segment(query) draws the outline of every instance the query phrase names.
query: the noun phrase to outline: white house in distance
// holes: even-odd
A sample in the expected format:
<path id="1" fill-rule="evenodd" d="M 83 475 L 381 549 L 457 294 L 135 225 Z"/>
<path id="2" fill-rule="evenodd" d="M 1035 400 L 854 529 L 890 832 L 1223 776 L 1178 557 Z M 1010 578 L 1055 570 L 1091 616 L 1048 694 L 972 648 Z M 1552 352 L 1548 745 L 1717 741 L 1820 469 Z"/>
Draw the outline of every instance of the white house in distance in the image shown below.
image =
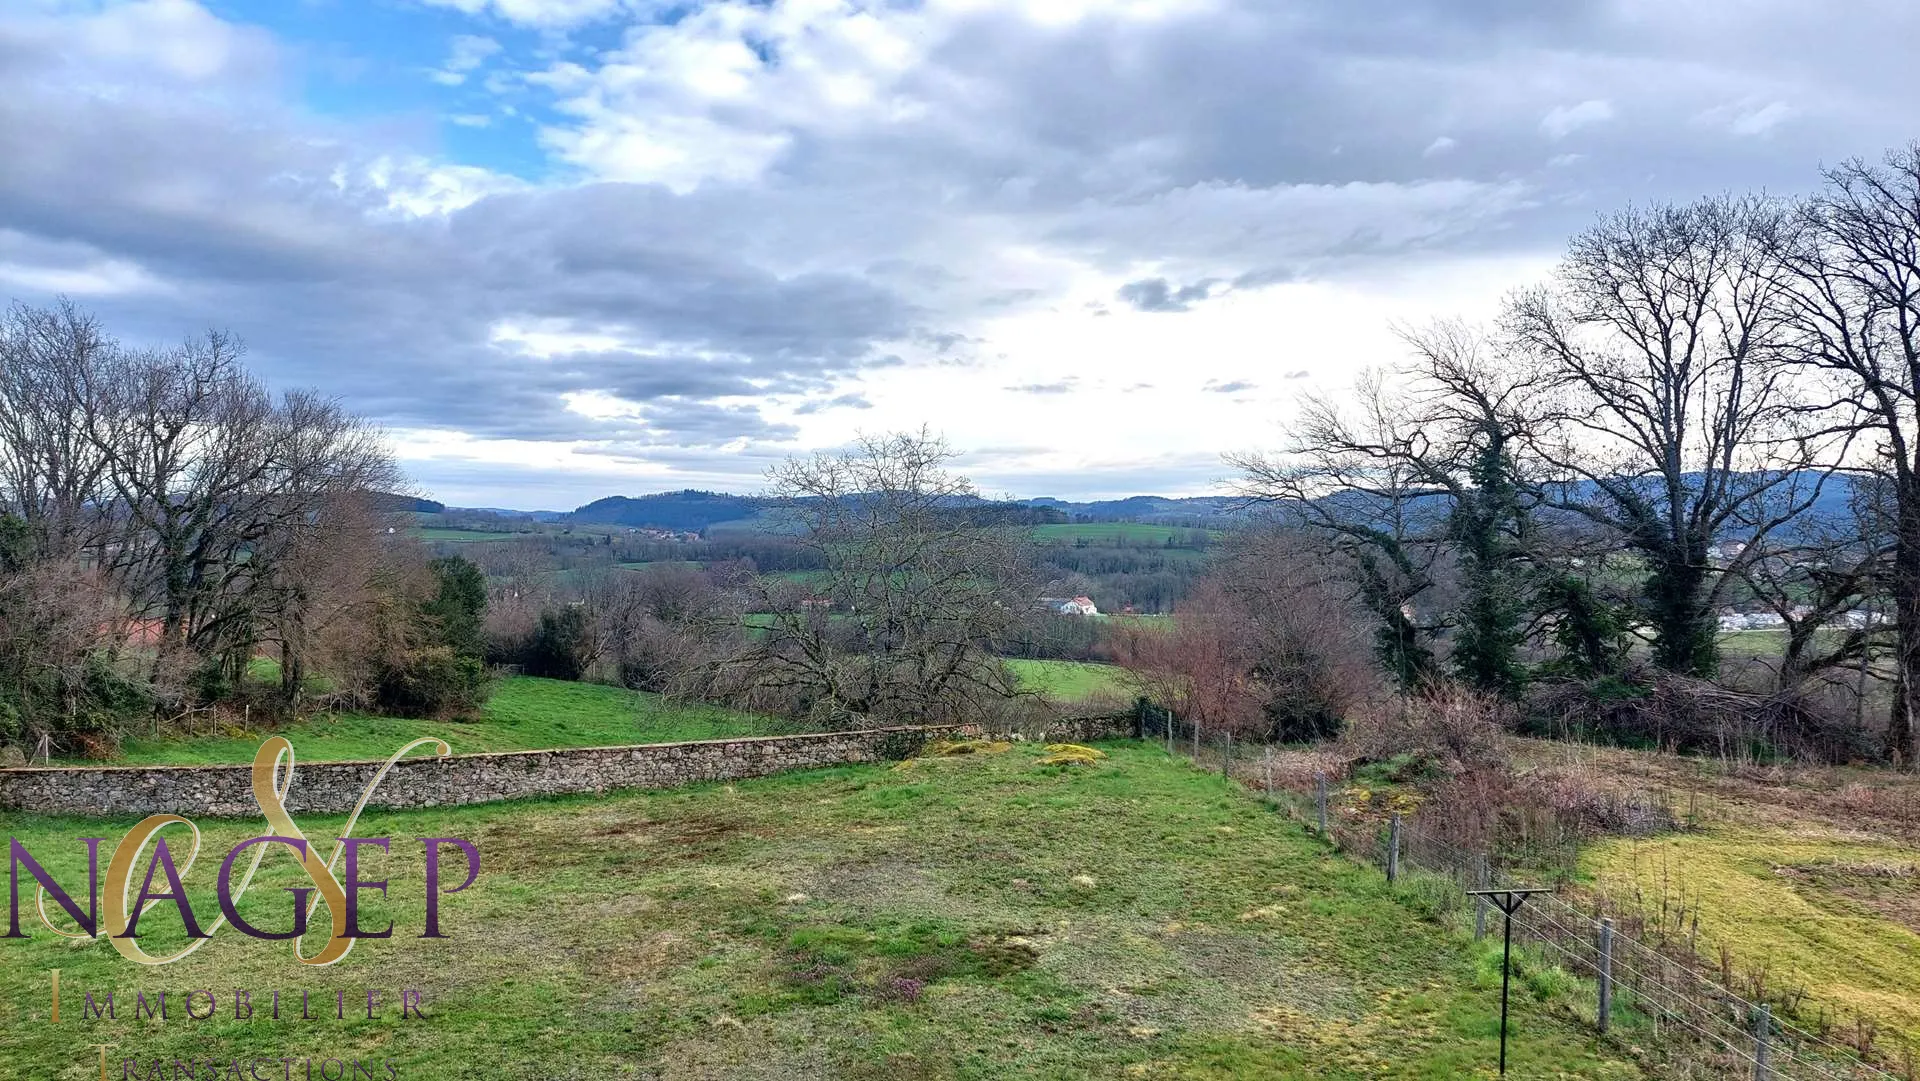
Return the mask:
<path id="1" fill-rule="evenodd" d="M 1038 602 L 1039 606 L 1063 615 L 1080 616 L 1096 616 L 1100 614 L 1094 602 L 1086 596 L 1078 596 L 1071 598 L 1040 598 Z"/>

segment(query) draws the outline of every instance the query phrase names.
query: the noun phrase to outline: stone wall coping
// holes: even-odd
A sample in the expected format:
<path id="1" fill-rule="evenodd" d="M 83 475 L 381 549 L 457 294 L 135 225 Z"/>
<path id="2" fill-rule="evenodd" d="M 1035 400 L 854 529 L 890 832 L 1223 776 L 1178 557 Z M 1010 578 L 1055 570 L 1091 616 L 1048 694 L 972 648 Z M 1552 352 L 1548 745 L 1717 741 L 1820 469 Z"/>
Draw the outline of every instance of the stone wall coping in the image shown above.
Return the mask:
<path id="1" fill-rule="evenodd" d="M 655 751 L 670 748 L 752 744 L 772 742 L 788 745 L 807 740 L 827 740 L 896 733 L 935 734 L 945 732 L 978 730 L 978 725 L 956 724 L 917 726 L 913 725 L 833 731 L 653 743 L 558 747 L 522 750 L 410 756 L 400 762 L 502 760 L 556 754 L 575 754 L 593 752 Z M 200 771 L 252 768 L 250 762 L 225 763 L 170 763 L 111 765 L 34 765 L 0 768 L 0 775 L 115 772 Z M 386 759 L 348 759 L 300 760 L 296 748 L 296 768 L 307 766 L 347 767 L 385 765 Z M 262 733 L 263 740 L 277 733 Z"/>

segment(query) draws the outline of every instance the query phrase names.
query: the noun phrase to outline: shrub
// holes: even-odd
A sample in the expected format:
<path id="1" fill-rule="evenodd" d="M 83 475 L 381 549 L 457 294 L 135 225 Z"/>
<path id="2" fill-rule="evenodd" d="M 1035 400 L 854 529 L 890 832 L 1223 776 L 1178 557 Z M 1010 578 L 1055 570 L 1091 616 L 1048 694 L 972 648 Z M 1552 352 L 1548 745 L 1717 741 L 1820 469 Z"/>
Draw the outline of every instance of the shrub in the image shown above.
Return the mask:
<path id="1" fill-rule="evenodd" d="M 564 680 L 579 680 L 586 669 L 586 651 L 588 636 L 586 613 L 579 607 L 568 607 L 543 613 L 528 645 L 524 663 L 525 670 L 532 675 Z"/>
<path id="2" fill-rule="evenodd" d="M 1507 756 L 1503 738 L 1515 719 L 1512 709 L 1503 700 L 1450 684 L 1432 686 L 1419 694 L 1359 711 L 1351 718 L 1343 741 L 1352 757 L 1381 763 L 1403 755 L 1430 758 L 1448 771 L 1504 762 Z"/>
<path id="3" fill-rule="evenodd" d="M 380 673 L 373 695 L 380 709 L 394 715 L 412 717 L 442 717 L 469 714 L 477 710 L 485 698 L 486 676 L 484 665 L 478 657 L 459 655 L 450 646 L 434 645 L 415 650 L 405 663 L 387 668 Z"/>

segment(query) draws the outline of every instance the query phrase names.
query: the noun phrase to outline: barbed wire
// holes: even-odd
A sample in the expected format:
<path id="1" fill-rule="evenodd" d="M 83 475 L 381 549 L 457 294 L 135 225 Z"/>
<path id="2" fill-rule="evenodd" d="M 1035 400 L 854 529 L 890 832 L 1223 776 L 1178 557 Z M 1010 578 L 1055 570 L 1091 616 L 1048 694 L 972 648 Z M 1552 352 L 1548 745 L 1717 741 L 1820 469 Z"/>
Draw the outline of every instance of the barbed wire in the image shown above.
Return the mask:
<path id="1" fill-rule="evenodd" d="M 1740 1076 L 1749 1076 L 1758 1062 L 1758 1033 L 1742 1022 L 1765 1016 L 1769 1071 L 1782 1081 L 1897 1081 L 1894 1075 L 1862 1059 L 1859 1051 L 1796 1026 L 1726 986 L 1697 966 L 1616 929 L 1609 935 L 1608 971 L 1617 997 L 1622 991 L 1656 1023 L 1676 1024 L 1731 1055 Z M 1600 975 L 1598 924 L 1593 914 L 1555 895 L 1537 895 L 1510 916 L 1517 938 L 1565 959 L 1573 976 Z M 1467 849 L 1418 827 L 1416 819 L 1403 819 L 1397 860 L 1401 868 L 1443 875 L 1490 890 L 1519 885 L 1486 853 Z M 1387 858 L 1388 843 L 1377 828 L 1362 831 L 1337 820 L 1332 801 L 1337 790 L 1328 779 L 1328 834 L 1338 847 L 1378 864 Z M 1310 822 L 1317 811 L 1316 794 L 1275 783 L 1271 772 L 1264 774 L 1266 798 Z M 1224 754 L 1214 755 L 1215 765 L 1231 778 L 1234 763 Z M 1173 747 L 1201 762 L 1186 740 L 1176 738 Z M 1841 1060 L 1835 1063 L 1812 1056 L 1817 1049 Z"/>

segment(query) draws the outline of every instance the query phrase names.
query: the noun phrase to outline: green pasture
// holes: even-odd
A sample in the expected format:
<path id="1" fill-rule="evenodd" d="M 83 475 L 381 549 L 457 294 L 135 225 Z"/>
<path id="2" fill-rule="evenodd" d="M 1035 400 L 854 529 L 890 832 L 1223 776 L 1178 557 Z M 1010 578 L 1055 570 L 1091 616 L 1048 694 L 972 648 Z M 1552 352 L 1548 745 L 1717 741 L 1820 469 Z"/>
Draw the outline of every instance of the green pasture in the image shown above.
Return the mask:
<path id="1" fill-rule="evenodd" d="M 1005 664 L 1014 673 L 1022 688 L 1060 702 L 1078 702 L 1100 697 L 1123 698 L 1131 693 L 1127 683 L 1125 670 L 1115 665 L 1057 660 L 1025 659 L 1008 659 Z"/>
<path id="2" fill-rule="evenodd" d="M 1192 534 L 1203 531 L 1212 541 L 1225 536 L 1221 530 L 1211 529 L 1202 531 L 1184 527 L 1132 522 L 1086 522 L 1037 525 L 1032 528 L 1035 540 L 1054 543 L 1071 543 L 1082 540 L 1092 544 L 1139 546 L 1164 545 L 1171 536 L 1176 546 L 1184 545 Z"/>
<path id="3" fill-rule="evenodd" d="M 1216 775 L 1139 745 L 1114 745 L 1092 766 L 1039 766 L 1043 749 L 1022 744 L 1002 753 L 815 771 L 737 784 L 366 815 L 355 834 L 390 839 L 391 850 L 363 849 L 359 877 L 386 885 L 360 894 L 360 924 L 394 936 L 360 941 L 339 964 L 315 969 L 297 964 L 291 945 L 221 931 L 195 954 L 159 969 L 129 964 L 103 939 L 62 940 L 34 924 L 27 940 L 0 942 L 0 1059 L 7 1077 L 93 1079 L 105 1043 L 112 1077 L 188 1059 L 271 1063 L 357 1059 L 409 1081 L 486 1077 L 700 1081 L 1038 1081 L 1490 1078 L 1497 1049 L 1498 952 L 1430 919 L 1422 893 L 1348 861 Z M 1645 1035 L 1623 1021 L 1617 1043 L 1601 1043 L 1573 1016 L 1565 979 L 1527 965 L 1514 983 L 1512 1078 L 1632 1079 Z M 118 838 L 133 820 L 5 814 L 4 825 L 56 878 L 85 897 L 85 837 Z M 424 837 L 465 837 L 481 856 L 477 883 L 441 901 L 442 938 L 423 939 Z M 255 927 L 281 931 L 290 923 L 288 889 L 309 884 L 277 850 L 237 909 Z M 192 909 L 211 923 L 213 869 L 229 847 L 262 828 L 253 820 L 202 820 L 205 850 L 185 883 Z M 169 900 L 142 918 L 140 944 L 161 952 L 185 942 L 178 908 Z M 131 1019 L 134 994 L 170 993 L 170 1020 Z M 220 1006 L 209 1020 L 184 1019 L 185 991 L 212 988 Z M 118 1018 L 87 1017 L 82 996 L 111 993 Z M 338 818 L 301 819 L 308 837 L 332 837 Z M 400 1018 L 405 990 L 421 992 L 425 1017 Z M 49 1017 L 53 969 L 61 970 L 62 1019 Z M 235 989 L 249 991 L 253 1017 L 234 1018 Z M 304 991 L 317 1017 L 294 1015 Z M 265 1015 L 274 990 L 286 1017 Z M 453 883 L 465 861 L 449 851 Z"/>
<path id="4" fill-rule="evenodd" d="M 127 739 L 114 765 L 248 763 L 266 734 L 280 734 L 290 738 L 301 761 L 379 759 L 415 738 L 444 737 L 457 753 L 687 741 L 769 733 L 779 726 L 770 719 L 703 704 L 669 702 L 659 696 L 609 686 L 515 676 L 500 682 L 476 719 L 467 721 L 403 719 L 350 713 L 320 714 L 281 728 L 250 730 L 227 728 L 205 733 Z"/>

